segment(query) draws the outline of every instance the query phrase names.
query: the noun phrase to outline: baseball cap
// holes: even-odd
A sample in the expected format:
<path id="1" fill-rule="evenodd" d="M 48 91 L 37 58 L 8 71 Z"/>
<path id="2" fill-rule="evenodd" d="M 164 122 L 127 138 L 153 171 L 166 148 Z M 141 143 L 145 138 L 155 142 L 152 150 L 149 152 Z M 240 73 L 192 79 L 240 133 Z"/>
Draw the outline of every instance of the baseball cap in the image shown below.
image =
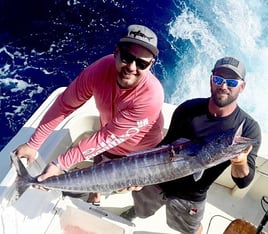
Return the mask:
<path id="1" fill-rule="evenodd" d="M 128 42 L 137 44 L 142 46 L 149 50 L 154 56 L 157 56 L 159 52 L 158 48 L 157 47 L 157 37 L 155 33 L 150 29 L 147 27 L 142 25 L 138 25 L 134 24 L 135 25 L 130 25 L 128 28 L 127 34 L 123 36 L 120 40 L 120 42 Z"/>
<path id="2" fill-rule="evenodd" d="M 221 68 L 227 69 L 232 71 L 236 74 L 243 80 L 245 79 L 245 77 L 246 73 L 245 68 L 243 63 L 237 59 L 233 57 L 224 57 L 220 59 L 215 63 L 213 70 L 211 71 L 214 72 L 219 69 L 223 69 Z"/>

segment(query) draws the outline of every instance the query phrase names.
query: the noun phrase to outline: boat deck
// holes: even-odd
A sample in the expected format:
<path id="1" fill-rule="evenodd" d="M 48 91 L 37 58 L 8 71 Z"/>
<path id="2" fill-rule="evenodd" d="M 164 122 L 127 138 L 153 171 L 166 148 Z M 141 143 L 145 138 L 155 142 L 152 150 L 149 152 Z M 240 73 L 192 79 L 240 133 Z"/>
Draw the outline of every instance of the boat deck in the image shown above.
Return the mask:
<path id="1" fill-rule="evenodd" d="M 237 198 L 231 195 L 230 189 L 214 183 L 209 190 L 205 213 L 203 221 L 202 220 L 204 234 L 222 234 L 232 220 L 239 218 L 240 219 L 244 219 L 251 223 L 257 227 L 264 215 L 264 212 L 261 207 L 261 202 L 247 196 L 243 199 Z M 166 225 L 165 207 L 160 208 L 154 215 L 145 219 L 137 218 L 133 220 L 135 228 L 133 233 L 138 234 L 179 234 L 177 232 Z M 101 202 L 101 207 L 113 213 L 118 215 L 133 205 L 131 193 L 126 193 L 124 194 L 118 194 L 112 195 L 105 199 L 104 196 Z M 268 232 L 268 227 L 264 227 L 264 231 Z"/>
<path id="2" fill-rule="evenodd" d="M 67 231 L 63 234 L 93 233 L 99 234 L 116 233 L 125 234 L 173 234 L 178 232 L 169 228 L 166 224 L 165 207 L 160 208 L 152 217 L 144 219 L 137 218 L 131 223 L 118 216 L 124 211 L 134 204 L 130 193 L 113 194 L 107 197 L 102 196 L 100 207 L 96 207 L 79 199 L 67 198 L 62 198 L 61 193 L 54 191 L 45 192 L 37 189 L 28 189 L 17 201 L 15 195 L 15 180 L 17 175 L 15 169 L 10 167 L 9 153 L 31 136 L 46 110 L 54 102 L 56 97 L 65 89 L 61 88 L 55 91 L 40 107 L 17 134 L 0 153 L 0 162 L 1 166 L 0 177 L 0 212 L 1 216 L 0 227 L 0 234 L 8 234 L 12 233 L 23 234 L 35 233 L 60 234 L 65 226 L 75 228 L 67 225 L 81 225 L 82 229 L 88 230 L 87 232 Z M 256 176 L 251 185 L 244 189 L 238 189 L 234 184 L 227 169 L 210 188 L 208 195 L 205 213 L 203 221 L 203 234 L 222 234 L 233 219 L 244 219 L 256 226 L 259 225 L 265 213 L 261 205 L 261 196 L 268 196 L 268 181 L 267 177 L 268 167 L 268 134 L 263 134 L 262 144 L 256 164 Z M 93 132 L 99 129 L 98 112 L 92 99 L 66 119 L 51 135 L 42 146 L 39 151 L 39 156 L 33 165 L 27 168 L 31 175 L 38 175 L 48 163 L 55 159 L 59 153 L 63 152 L 76 142 L 79 137 L 84 134 L 85 130 Z M 170 119 L 175 107 L 169 104 L 165 104 L 163 110 L 165 121 L 164 130 L 168 129 Z M 94 230 L 101 225 L 109 230 L 119 230 L 117 231 L 100 231 Z M 113 226 L 103 222 L 110 218 L 118 224 Z M 268 224 L 262 229 L 268 233 Z M 124 225 L 125 231 L 119 226 Z M 268 209 L 267 203 L 265 208 Z"/>
<path id="3" fill-rule="evenodd" d="M 41 234 L 79 234 L 83 233 L 92 234 L 158 234 L 177 234 L 180 233 L 168 227 L 166 223 L 165 206 L 161 207 L 154 215 L 145 219 L 138 218 L 134 219 L 132 223 L 118 216 L 134 204 L 130 192 L 125 193 L 113 194 L 109 196 L 102 196 L 100 208 L 76 198 L 62 197 L 60 192 L 54 191 L 47 192 L 33 188 L 27 190 L 13 206 L 8 207 L 1 212 L 1 218 L 0 233 L 7 234 L 11 233 L 26 234 L 30 230 L 34 230 L 34 233 Z M 223 233 L 232 220 L 239 218 L 248 221 L 254 226 L 258 226 L 264 214 L 260 202 L 248 196 L 242 199 L 231 196 L 230 189 L 214 183 L 209 191 L 204 218 L 202 222 L 204 228 L 202 234 L 223 234 Z M 267 232 L 268 226 L 265 226 L 263 231 Z M 253 233 L 243 232 L 243 234 L 255 234 Z M 241 234 L 240 232 L 234 234 Z"/>

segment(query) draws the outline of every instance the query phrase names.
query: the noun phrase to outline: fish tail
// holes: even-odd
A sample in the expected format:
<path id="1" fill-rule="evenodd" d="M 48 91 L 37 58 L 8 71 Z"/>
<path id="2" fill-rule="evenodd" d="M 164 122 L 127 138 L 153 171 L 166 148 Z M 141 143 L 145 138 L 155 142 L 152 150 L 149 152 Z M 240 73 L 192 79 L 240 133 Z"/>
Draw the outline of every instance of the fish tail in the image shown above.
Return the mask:
<path id="1" fill-rule="evenodd" d="M 17 174 L 16 183 L 16 188 L 20 196 L 29 186 L 30 188 L 31 184 L 31 183 L 34 179 L 28 172 L 26 168 L 21 161 L 19 157 L 18 157 L 13 153 L 11 153 L 10 157 L 12 162 L 16 169 Z"/>

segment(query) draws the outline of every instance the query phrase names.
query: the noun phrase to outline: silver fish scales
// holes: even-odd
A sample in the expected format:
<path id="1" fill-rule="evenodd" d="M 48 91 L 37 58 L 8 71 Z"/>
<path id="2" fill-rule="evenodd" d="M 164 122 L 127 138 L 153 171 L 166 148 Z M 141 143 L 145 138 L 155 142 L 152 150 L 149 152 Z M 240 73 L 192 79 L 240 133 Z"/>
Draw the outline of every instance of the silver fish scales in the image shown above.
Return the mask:
<path id="1" fill-rule="evenodd" d="M 192 174 L 197 175 L 196 179 L 200 178 L 204 170 L 211 167 L 228 160 L 240 153 L 250 145 L 255 145 L 257 140 L 241 137 L 243 122 L 236 132 L 231 130 L 215 135 L 210 136 L 198 141 L 192 141 L 185 139 L 178 140 L 171 144 L 148 150 L 130 154 L 125 157 L 119 159 L 106 162 L 87 168 L 74 171 L 57 176 L 51 177 L 41 182 L 37 182 L 37 177 L 31 177 L 22 163 L 15 155 L 10 156 L 16 168 L 18 175 L 17 186 L 20 193 L 24 191 L 29 185 L 38 185 L 53 190 L 58 190 L 77 193 L 80 192 L 109 192 L 132 186 L 142 186 L 160 183 L 180 178 Z"/>

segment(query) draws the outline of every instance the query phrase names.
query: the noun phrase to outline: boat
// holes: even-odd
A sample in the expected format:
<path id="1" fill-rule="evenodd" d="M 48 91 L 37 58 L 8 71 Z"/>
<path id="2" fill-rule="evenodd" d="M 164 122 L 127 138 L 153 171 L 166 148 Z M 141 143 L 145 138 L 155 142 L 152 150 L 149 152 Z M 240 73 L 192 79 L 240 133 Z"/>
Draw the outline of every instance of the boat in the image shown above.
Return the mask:
<path id="1" fill-rule="evenodd" d="M 121 213 L 133 205 L 131 192 L 117 193 L 102 195 L 100 207 L 86 202 L 79 198 L 64 196 L 58 191 L 45 191 L 34 188 L 28 188 L 20 197 L 16 190 L 16 171 L 10 162 L 10 153 L 19 145 L 27 141 L 34 131 L 46 111 L 65 88 L 61 87 L 55 90 L 42 104 L 0 153 L 0 163 L 1 167 L 0 176 L 0 210 L 1 214 L 0 227 L 0 233 L 7 234 L 42 233 L 51 234 L 66 233 L 111 234 L 123 233 L 128 234 L 132 233 L 139 234 L 171 234 L 179 233 L 166 226 L 165 207 L 160 208 L 153 216 L 145 219 L 137 218 L 131 222 L 120 217 Z M 229 168 L 215 181 L 209 190 L 204 218 L 202 222 L 204 228 L 202 233 L 211 234 L 221 234 L 228 230 L 235 221 L 240 220 L 243 225 L 247 224 L 264 232 L 268 231 L 267 221 L 268 217 L 268 206 L 267 202 L 268 190 L 268 150 L 267 146 L 268 138 L 263 132 L 263 140 L 256 163 L 256 174 L 254 180 L 247 188 L 239 189 L 232 181 Z M 44 143 L 40 149 L 37 159 L 33 164 L 28 166 L 26 160 L 22 160 L 30 174 L 35 176 L 41 173 L 46 165 L 76 142 L 83 134 L 99 130 L 99 115 L 93 97 L 69 116 L 60 124 Z M 164 121 L 164 133 L 168 129 L 172 114 L 176 106 L 171 104 L 165 103 L 163 107 Z M 243 233 L 241 232 L 228 232 L 232 233 Z"/>

